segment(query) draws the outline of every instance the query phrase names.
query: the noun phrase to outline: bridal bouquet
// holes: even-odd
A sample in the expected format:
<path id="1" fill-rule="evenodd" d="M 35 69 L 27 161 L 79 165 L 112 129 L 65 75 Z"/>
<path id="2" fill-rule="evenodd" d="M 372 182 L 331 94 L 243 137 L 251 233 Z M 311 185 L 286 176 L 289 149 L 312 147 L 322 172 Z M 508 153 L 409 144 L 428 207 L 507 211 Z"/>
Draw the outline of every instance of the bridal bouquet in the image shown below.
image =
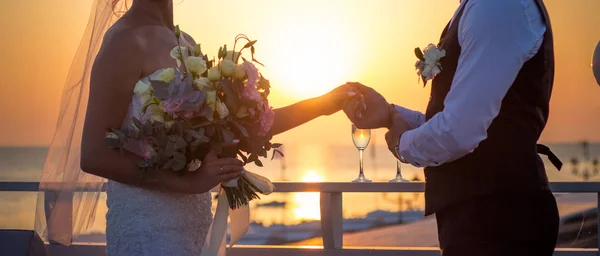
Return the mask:
<path id="1" fill-rule="evenodd" d="M 169 169 L 184 176 L 189 172 L 198 171 L 206 154 L 212 150 L 222 157 L 240 157 L 245 162 L 263 166 L 259 157 L 267 157 L 267 152 L 273 149 L 273 156 L 283 153 L 277 149 L 282 144 L 271 143 L 269 133 L 274 121 L 274 113 L 269 104 L 268 97 L 270 90 L 269 82 L 258 70 L 254 63 L 261 64 L 254 57 L 256 42 L 243 35 L 237 35 L 233 50 L 228 52 L 226 44 L 218 50 L 217 59 L 209 60 L 208 55 L 203 54 L 199 44 L 193 49 L 177 45 L 170 54 L 177 62 L 178 68 L 169 68 L 156 71 L 146 80 L 142 80 L 135 85 L 134 93 L 141 106 L 140 118 L 133 118 L 133 122 L 120 129 L 114 129 L 106 135 L 105 142 L 109 147 L 123 149 L 128 141 L 140 142 L 144 146 L 143 157 L 138 164 L 144 175 L 151 175 L 160 169 Z M 242 177 L 221 185 L 227 197 L 231 210 L 248 204 L 251 200 L 259 198 L 258 194 L 269 194 L 274 190 L 273 186 L 266 178 L 247 171 Z M 249 50 L 253 58 L 250 62 L 240 55 L 245 50 Z M 237 53 L 235 48 L 240 39 L 245 43 Z M 175 35 L 179 43 L 181 31 L 176 26 Z"/>

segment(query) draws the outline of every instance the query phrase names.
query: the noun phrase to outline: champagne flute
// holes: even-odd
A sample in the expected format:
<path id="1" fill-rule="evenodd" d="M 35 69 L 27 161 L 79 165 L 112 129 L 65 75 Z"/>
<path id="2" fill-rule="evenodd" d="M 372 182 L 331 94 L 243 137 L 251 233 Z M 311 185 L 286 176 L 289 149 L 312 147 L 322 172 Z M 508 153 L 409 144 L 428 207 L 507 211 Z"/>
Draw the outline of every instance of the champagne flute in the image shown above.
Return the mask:
<path id="1" fill-rule="evenodd" d="M 359 129 L 352 123 L 352 137 L 354 145 L 358 149 L 359 153 L 359 165 L 360 170 L 359 175 L 357 179 L 353 180 L 353 182 L 358 182 L 362 183 L 367 182 L 371 182 L 371 180 L 367 179 L 364 174 L 363 153 L 370 141 L 371 133 L 370 129 Z"/>
<path id="2" fill-rule="evenodd" d="M 394 183 L 398 183 L 409 182 L 409 181 L 403 178 L 401 171 L 401 163 L 398 159 L 396 162 L 396 177 L 390 180 L 389 182 Z"/>

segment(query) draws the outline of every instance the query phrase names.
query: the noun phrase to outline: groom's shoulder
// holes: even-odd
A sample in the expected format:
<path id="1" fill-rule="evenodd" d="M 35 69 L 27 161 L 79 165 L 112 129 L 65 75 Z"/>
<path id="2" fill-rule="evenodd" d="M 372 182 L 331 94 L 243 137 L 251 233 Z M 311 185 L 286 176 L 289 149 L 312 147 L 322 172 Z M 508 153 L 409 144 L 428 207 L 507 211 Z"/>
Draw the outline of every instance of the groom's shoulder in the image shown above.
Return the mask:
<path id="1" fill-rule="evenodd" d="M 461 23 L 468 23 L 476 27 L 487 30 L 490 25 L 506 27 L 505 25 L 529 19 L 527 10 L 532 6 L 536 6 L 536 0 L 504 0 L 500 1 L 496 0 L 470 0 L 465 6 L 463 22 Z"/>
<path id="2" fill-rule="evenodd" d="M 504 0 L 500 1 L 496 0 L 469 0 L 466 5 L 467 5 L 466 9 L 481 11 L 490 12 L 490 14 L 496 14 L 500 15 L 507 11 L 515 11 L 524 9 L 532 4 L 535 5 L 536 0 Z"/>

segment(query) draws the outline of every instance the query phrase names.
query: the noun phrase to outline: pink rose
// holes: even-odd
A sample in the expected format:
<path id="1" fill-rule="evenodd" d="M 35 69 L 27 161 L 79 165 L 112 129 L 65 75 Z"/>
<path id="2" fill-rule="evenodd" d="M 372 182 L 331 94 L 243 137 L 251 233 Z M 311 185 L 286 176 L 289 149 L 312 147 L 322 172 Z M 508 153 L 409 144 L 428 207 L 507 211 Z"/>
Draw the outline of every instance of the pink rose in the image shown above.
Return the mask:
<path id="1" fill-rule="evenodd" d="M 246 84 L 244 88 L 241 93 L 241 97 L 244 99 L 246 99 L 254 102 L 259 103 L 263 101 L 263 99 L 261 95 L 257 90 L 255 85 Z"/>
<path id="2" fill-rule="evenodd" d="M 269 100 L 265 100 L 260 104 L 259 108 L 260 112 L 259 119 L 260 127 L 258 133 L 259 136 L 264 136 L 270 131 L 272 127 L 274 122 L 275 114 L 271 107 L 269 106 L 268 101 Z"/>
<path id="3" fill-rule="evenodd" d="M 252 63 L 245 61 L 238 67 L 244 71 L 247 77 L 247 84 L 256 87 L 259 76 L 258 70 Z"/>

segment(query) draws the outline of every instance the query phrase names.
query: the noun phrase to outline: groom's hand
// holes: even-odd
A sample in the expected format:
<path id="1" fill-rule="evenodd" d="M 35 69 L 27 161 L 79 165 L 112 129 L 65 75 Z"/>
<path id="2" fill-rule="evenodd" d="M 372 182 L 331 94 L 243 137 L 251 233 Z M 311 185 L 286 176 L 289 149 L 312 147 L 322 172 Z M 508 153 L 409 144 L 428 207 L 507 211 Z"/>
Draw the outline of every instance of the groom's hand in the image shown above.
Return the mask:
<path id="1" fill-rule="evenodd" d="M 360 83 L 349 82 L 348 85 L 354 88 L 359 92 L 361 97 L 360 98 L 349 103 L 344 107 L 344 111 L 347 116 L 354 124 L 357 128 L 364 129 L 371 129 L 387 127 L 391 127 L 390 110 L 390 105 L 382 95 L 373 89 Z"/>
<path id="2" fill-rule="evenodd" d="M 400 159 L 398 149 L 401 135 L 406 131 L 410 130 L 410 126 L 393 106 L 390 106 L 391 118 L 392 124 L 389 130 L 385 136 L 388 148 L 396 158 Z"/>

